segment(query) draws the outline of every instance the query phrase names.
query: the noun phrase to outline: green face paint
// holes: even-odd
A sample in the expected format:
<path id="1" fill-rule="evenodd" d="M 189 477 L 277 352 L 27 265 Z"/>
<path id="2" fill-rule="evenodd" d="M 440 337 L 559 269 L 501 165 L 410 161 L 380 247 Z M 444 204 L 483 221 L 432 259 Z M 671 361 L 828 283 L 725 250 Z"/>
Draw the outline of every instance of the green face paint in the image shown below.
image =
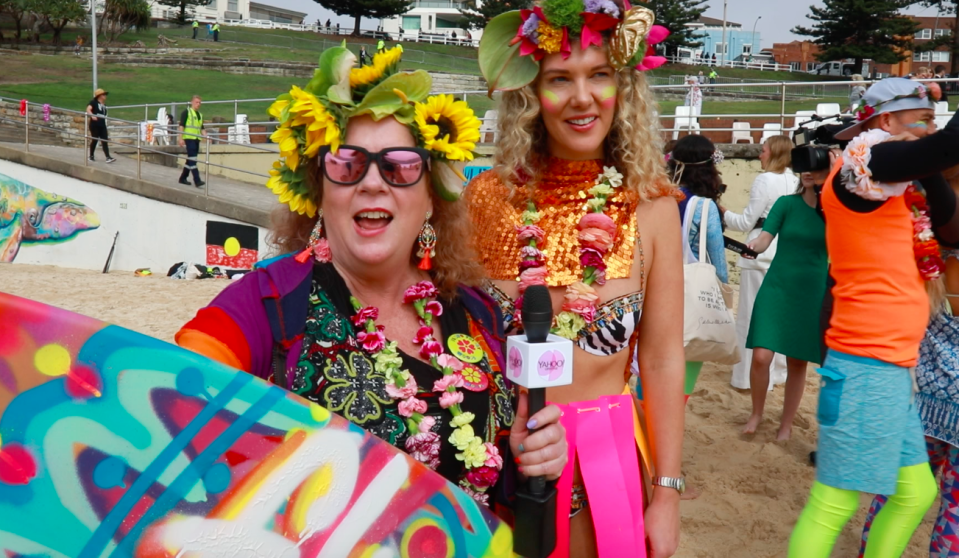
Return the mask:
<path id="1" fill-rule="evenodd" d="M 540 100 L 544 107 L 548 110 L 552 112 L 558 110 L 560 101 L 559 97 L 554 93 L 554 92 L 547 90 L 542 90 L 540 96 Z"/>

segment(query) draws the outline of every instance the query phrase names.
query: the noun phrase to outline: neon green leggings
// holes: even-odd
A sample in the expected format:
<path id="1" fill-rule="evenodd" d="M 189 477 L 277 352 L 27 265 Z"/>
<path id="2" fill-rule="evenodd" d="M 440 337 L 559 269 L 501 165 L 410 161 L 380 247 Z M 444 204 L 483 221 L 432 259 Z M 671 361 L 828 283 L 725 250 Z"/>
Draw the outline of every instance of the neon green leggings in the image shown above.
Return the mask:
<path id="1" fill-rule="evenodd" d="M 896 493 L 889 497 L 888 503 L 877 516 L 873 525 L 863 558 L 898 558 L 904 550 L 911 536 L 936 498 L 937 488 L 929 464 L 924 463 L 899 469 Z M 844 526 L 857 510 L 859 505 L 859 492 L 834 488 L 815 482 L 811 490 L 809 501 L 803 510 L 791 536 L 788 557 L 793 558 L 828 558 L 835 542 Z M 895 501 L 894 509 L 888 508 Z"/>

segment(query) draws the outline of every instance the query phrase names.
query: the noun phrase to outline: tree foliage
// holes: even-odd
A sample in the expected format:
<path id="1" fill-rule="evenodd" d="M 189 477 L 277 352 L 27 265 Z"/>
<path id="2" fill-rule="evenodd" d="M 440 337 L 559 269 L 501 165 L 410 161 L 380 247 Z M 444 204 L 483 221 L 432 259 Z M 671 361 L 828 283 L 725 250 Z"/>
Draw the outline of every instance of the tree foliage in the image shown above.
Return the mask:
<path id="1" fill-rule="evenodd" d="M 412 0 L 313 0 L 321 6 L 330 10 L 339 15 L 354 17 L 354 29 L 352 35 L 360 36 L 360 24 L 362 18 L 387 18 L 406 13 L 412 6 Z"/>
<path id="2" fill-rule="evenodd" d="M 38 19 L 43 21 L 53 31 L 53 43 L 57 45 L 61 44 L 61 33 L 66 26 L 71 23 L 84 21 L 87 15 L 86 6 L 79 0 L 27 0 L 27 7 Z"/>
<path id="3" fill-rule="evenodd" d="M 811 28 L 797 26 L 791 31 L 796 34 L 814 37 L 813 42 L 821 47 L 817 59 L 824 62 L 849 58 L 855 59 L 856 73 L 862 73 L 864 59 L 869 59 L 879 63 L 894 64 L 904 60 L 913 47 L 913 36 L 919 27 L 919 23 L 900 14 L 899 10 L 915 2 L 908 0 L 824 0 L 824 7 L 810 6 L 811 13 L 807 17 L 815 22 Z"/>
<path id="4" fill-rule="evenodd" d="M 151 17 L 150 4 L 145 0 L 106 0 L 105 10 L 98 20 L 99 28 L 98 33 L 106 36 L 107 40 L 111 42 L 134 27 L 138 31 L 149 25 Z"/>
<path id="5" fill-rule="evenodd" d="M 694 48 L 704 45 L 696 29 L 686 25 L 696 22 L 709 7 L 704 0 L 650 0 L 644 5 L 654 12 L 656 17 L 656 23 L 670 30 L 670 35 L 664 42 L 667 56 L 677 56 L 679 47 Z"/>
<path id="6" fill-rule="evenodd" d="M 461 20 L 462 27 L 468 29 L 483 29 L 491 19 L 505 12 L 522 9 L 530 9 L 532 6 L 532 0 L 467 0 L 464 4 L 462 11 L 463 16 Z"/>
<path id="7" fill-rule="evenodd" d="M 193 8 L 207 3 L 207 0 L 155 0 L 156 4 L 177 9 L 177 17 L 172 21 L 183 26 L 193 20 L 194 15 Z"/>
<path id="8" fill-rule="evenodd" d="M 29 11 L 28 0 L 0 0 L 0 14 L 6 14 L 14 23 L 14 39 L 18 44 L 22 35 L 22 30 L 23 18 Z"/>

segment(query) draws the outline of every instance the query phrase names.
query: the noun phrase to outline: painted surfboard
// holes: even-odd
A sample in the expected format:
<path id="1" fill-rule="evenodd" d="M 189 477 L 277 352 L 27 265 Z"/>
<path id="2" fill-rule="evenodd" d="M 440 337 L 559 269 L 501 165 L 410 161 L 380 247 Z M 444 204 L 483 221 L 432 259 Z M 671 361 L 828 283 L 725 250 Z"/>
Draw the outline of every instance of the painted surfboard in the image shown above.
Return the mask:
<path id="1" fill-rule="evenodd" d="M 398 450 L 324 408 L 252 376 L 151 337 L 44 304 L 0 293 L 0 555 L 11 557 L 212 557 L 435 558 L 512 556 L 512 534 L 507 526 L 451 483 Z"/>

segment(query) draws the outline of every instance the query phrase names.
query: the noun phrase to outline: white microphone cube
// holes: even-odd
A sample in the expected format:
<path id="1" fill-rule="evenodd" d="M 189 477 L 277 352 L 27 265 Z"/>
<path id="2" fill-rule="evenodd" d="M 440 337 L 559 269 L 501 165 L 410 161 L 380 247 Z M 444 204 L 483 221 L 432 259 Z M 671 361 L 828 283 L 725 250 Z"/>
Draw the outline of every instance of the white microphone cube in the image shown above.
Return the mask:
<path id="1" fill-rule="evenodd" d="M 507 365 L 505 373 L 509 380 L 529 389 L 561 386 L 571 384 L 573 379 L 573 346 L 572 341 L 550 333 L 544 343 L 530 343 L 524 335 L 515 335 L 507 337 L 507 348 L 506 355 Z"/>

